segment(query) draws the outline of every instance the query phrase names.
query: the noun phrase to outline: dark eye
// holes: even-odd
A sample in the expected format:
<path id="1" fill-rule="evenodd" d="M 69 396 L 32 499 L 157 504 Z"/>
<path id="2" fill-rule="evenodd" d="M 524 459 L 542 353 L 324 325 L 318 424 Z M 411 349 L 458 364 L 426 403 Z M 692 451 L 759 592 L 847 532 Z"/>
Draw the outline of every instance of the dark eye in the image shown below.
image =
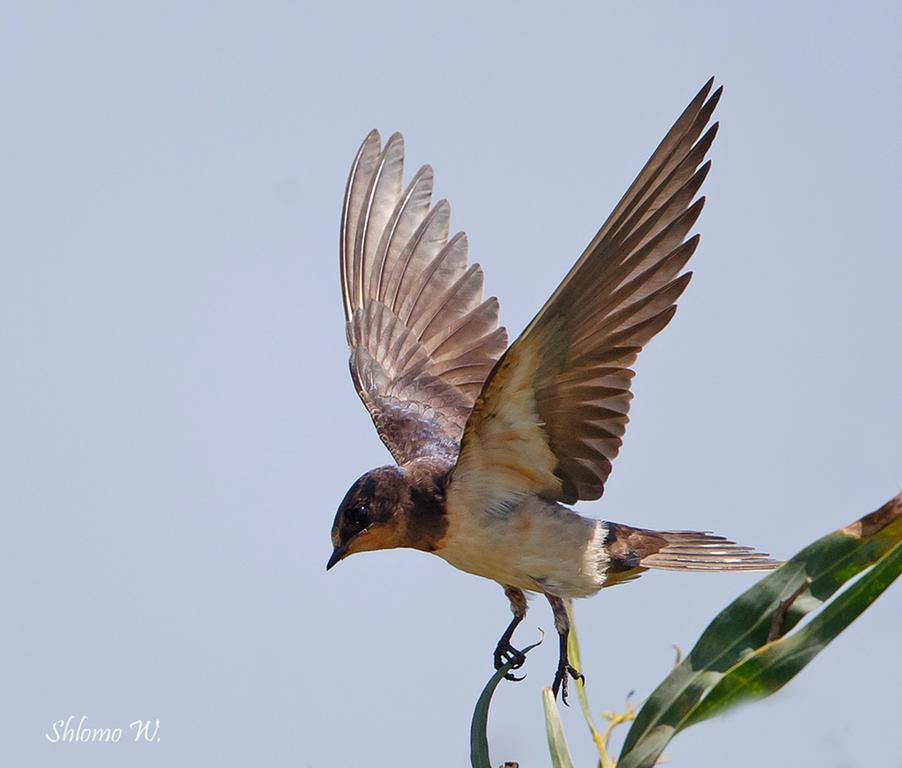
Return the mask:
<path id="1" fill-rule="evenodd" d="M 349 509 L 345 514 L 345 519 L 348 524 L 353 527 L 363 527 L 369 523 L 369 511 L 367 507 L 361 505 Z"/>

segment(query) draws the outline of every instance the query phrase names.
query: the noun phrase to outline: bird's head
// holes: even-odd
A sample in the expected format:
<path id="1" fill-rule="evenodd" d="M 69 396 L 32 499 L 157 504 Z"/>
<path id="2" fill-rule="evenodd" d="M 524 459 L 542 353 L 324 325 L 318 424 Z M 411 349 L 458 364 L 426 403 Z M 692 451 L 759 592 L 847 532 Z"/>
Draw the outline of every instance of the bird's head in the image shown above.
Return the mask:
<path id="1" fill-rule="evenodd" d="M 327 570 L 349 555 L 357 552 L 410 546 L 407 522 L 412 504 L 409 481 L 404 470 L 396 466 L 386 466 L 369 471 L 359 478 L 350 488 L 341 503 L 336 514 L 331 533 L 334 550 L 326 566 Z"/>

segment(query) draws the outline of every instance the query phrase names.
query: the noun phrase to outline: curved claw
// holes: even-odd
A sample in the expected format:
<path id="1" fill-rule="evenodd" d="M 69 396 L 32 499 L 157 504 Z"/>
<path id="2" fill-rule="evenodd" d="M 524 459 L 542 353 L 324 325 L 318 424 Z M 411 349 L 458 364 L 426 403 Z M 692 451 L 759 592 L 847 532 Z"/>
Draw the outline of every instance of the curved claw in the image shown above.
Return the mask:
<path id="1" fill-rule="evenodd" d="M 526 657 L 524 653 L 518 649 L 514 648 L 508 644 L 504 647 L 499 643 L 495 650 L 494 659 L 495 670 L 500 669 L 507 664 L 512 664 L 511 669 L 519 669 L 525 663 Z M 504 679 L 514 681 L 522 681 L 527 675 L 517 676 L 509 672 L 504 675 Z"/>
<path id="2" fill-rule="evenodd" d="M 501 668 L 507 664 L 511 664 L 513 669 L 519 669 L 525 663 L 526 657 L 524 653 L 507 642 L 503 643 L 499 642 L 494 653 L 494 664 L 496 670 Z"/>
<path id="3" fill-rule="evenodd" d="M 507 638 L 503 636 L 496 646 L 493 657 L 495 670 L 498 670 L 509 664 L 511 670 L 518 669 L 525 664 L 527 653 L 542 643 L 544 636 L 544 632 L 539 628 L 540 636 L 538 642 L 521 649 L 514 648 Z M 504 676 L 504 679 L 517 682 L 521 681 L 526 678 L 525 674 L 521 676 L 514 675 L 510 670 Z"/>
<path id="4" fill-rule="evenodd" d="M 557 697 L 559 690 L 561 693 L 561 700 L 564 705 L 569 706 L 568 697 L 568 678 L 572 678 L 575 680 L 581 680 L 585 685 L 585 676 L 568 663 L 559 665 L 554 678 L 552 686 L 553 697 Z"/>

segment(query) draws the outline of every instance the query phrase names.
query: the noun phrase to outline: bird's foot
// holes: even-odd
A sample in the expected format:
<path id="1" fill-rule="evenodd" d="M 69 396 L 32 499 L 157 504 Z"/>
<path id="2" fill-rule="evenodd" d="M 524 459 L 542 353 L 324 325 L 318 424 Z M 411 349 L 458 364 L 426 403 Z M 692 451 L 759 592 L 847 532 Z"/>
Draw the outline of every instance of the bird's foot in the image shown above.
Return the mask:
<path id="1" fill-rule="evenodd" d="M 562 653 L 560 657 L 558 667 L 553 681 L 552 688 L 553 695 L 556 699 L 559 691 L 561 692 L 561 699 L 564 704 L 569 706 L 568 699 L 568 677 L 585 682 L 585 677 L 569 663 L 566 653 Z"/>
<path id="2" fill-rule="evenodd" d="M 518 669 L 522 667 L 526 660 L 526 656 L 524 652 L 514 647 L 509 640 L 502 638 L 498 643 L 494 652 L 494 666 L 496 670 L 500 669 L 506 665 L 511 663 L 511 669 Z M 516 681 L 520 681 L 524 679 L 526 675 L 520 676 L 513 675 L 511 672 L 505 673 L 505 679 Z"/>

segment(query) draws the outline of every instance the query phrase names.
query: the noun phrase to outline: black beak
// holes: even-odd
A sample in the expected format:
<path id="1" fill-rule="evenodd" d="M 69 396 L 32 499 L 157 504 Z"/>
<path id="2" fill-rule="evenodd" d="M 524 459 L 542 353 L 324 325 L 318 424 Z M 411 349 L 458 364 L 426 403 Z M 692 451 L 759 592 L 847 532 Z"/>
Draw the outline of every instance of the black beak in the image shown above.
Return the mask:
<path id="1" fill-rule="evenodd" d="M 330 570 L 334 566 L 342 559 L 347 549 L 347 544 L 335 546 L 332 554 L 327 563 L 326 567 L 326 571 Z"/>

